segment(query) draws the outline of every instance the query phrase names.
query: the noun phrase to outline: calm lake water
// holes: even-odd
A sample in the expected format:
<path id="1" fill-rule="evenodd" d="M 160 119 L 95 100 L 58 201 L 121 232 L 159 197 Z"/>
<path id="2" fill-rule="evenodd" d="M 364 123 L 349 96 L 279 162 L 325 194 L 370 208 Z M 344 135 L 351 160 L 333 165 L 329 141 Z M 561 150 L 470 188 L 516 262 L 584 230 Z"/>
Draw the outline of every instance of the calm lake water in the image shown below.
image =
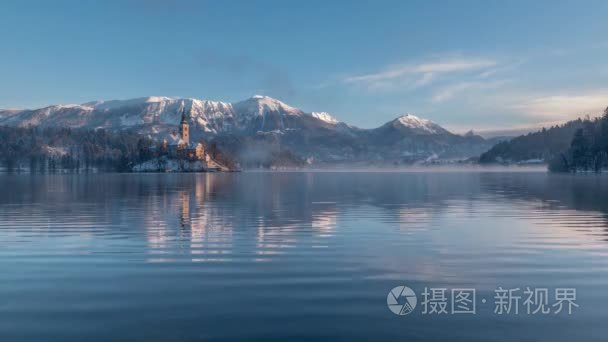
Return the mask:
<path id="1" fill-rule="evenodd" d="M 231 340 L 288 341 L 305 340 L 442 341 L 606 341 L 608 324 L 608 177 L 591 175 L 550 175 L 543 172 L 514 172 L 374 173 L 323 172 L 306 173 L 35 175 L 0 175 L 0 341 L 170 341 Z M 575 288 L 577 297 L 572 313 L 526 314 L 522 292 L 518 314 L 495 314 L 495 289 L 548 288 L 550 307 L 556 288 Z M 387 308 L 387 293 L 400 284 L 411 288 L 418 295 L 418 304 L 410 315 L 397 316 Z M 476 288 L 476 314 L 451 314 L 450 290 L 456 288 Z M 422 293 L 425 288 L 447 288 L 448 314 L 423 314 Z"/>

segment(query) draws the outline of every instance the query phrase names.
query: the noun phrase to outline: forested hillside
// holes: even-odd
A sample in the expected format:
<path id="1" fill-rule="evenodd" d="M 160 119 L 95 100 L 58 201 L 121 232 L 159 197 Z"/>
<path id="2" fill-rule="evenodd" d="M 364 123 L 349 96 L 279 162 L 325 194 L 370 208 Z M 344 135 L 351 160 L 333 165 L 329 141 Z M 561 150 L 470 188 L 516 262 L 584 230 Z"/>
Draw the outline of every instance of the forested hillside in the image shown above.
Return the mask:
<path id="1" fill-rule="evenodd" d="M 553 158 L 549 164 L 549 170 L 557 172 L 571 172 L 590 171 L 599 172 L 608 169 L 608 108 L 605 109 L 603 117 L 590 121 L 585 121 L 583 127 L 578 129 L 574 134 L 571 140 L 569 148 Z"/>
<path id="2" fill-rule="evenodd" d="M 584 126 L 587 123 L 591 121 L 579 119 L 568 122 L 560 126 L 554 126 L 548 129 L 543 128 L 542 130 L 517 137 L 497 144 L 489 150 L 481 155 L 479 161 L 481 163 L 504 163 L 519 162 L 534 159 L 548 161 L 558 154 L 568 149 L 571 141 L 576 131 Z"/>
<path id="3" fill-rule="evenodd" d="M 590 119 L 580 119 L 572 121 L 560 126 L 556 126 L 533 133 L 521 136 L 498 144 L 480 156 L 479 163 L 504 163 L 519 162 L 534 159 L 542 160 L 549 163 L 549 170 L 559 172 L 568 172 L 591 171 L 599 172 L 608 168 L 608 107 L 600 118 Z"/>
<path id="4" fill-rule="evenodd" d="M 130 131 L 112 132 L 104 130 L 96 130 L 57 128 L 21 128 L 0 126 L 0 166 L 9 171 L 30 170 L 34 172 L 54 172 L 59 170 L 70 171 L 87 171 L 91 170 L 104 171 L 128 171 L 133 163 L 151 158 L 154 145 L 152 140 Z"/>

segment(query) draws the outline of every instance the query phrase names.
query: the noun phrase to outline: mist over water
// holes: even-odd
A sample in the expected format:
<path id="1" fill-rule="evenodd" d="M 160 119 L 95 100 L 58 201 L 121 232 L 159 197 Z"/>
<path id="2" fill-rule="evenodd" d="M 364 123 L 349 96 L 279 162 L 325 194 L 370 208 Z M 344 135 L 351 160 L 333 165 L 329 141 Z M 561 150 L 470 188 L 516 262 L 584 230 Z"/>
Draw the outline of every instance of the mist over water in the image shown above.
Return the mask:
<path id="1" fill-rule="evenodd" d="M 426 170 L 406 172 L 253 172 L 218 174 L 0 175 L 0 324 L 0 341 L 44 341 L 123 340 L 323 340 L 511 341 L 520 339 L 559 341 L 602 341 L 606 335 L 608 268 L 608 178 L 600 175 L 556 175 L 543 172 L 481 172 L 441 172 Z M 420 293 L 426 287 L 476 287 L 478 299 L 487 298 L 488 304 L 478 303 L 477 315 L 424 316 L 419 309 L 407 316 L 395 316 L 385 305 L 388 291 L 402 284 Z M 494 291 L 498 287 L 576 287 L 579 307 L 570 315 L 494 315 Z"/>
<path id="2" fill-rule="evenodd" d="M 533 165 L 520 165 L 516 164 L 510 165 L 487 164 L 457 164 L 436 164 L 438 165 L 426 164 L 396 165 L 388 163 L 383 165 L 376 163 L 372 166 L 353 164 L 342 165 L 338 164 L 324 165 L 313 165 L 297 168 L 277 168 L 282 172 L 313 172 L 311 173 L 326 172 L 357 173 L 375 173 L 379 172 L 392 173 L 442 173 L 446 172 L 450 173 L 455 172 L 479 173 L 500 172 L 506 173 L 523 172 L 547 172 L 547 166 L 543 164 Z M 278 170 L 264 169 L 248 169 L 249 172 L 275 172 Z"/>

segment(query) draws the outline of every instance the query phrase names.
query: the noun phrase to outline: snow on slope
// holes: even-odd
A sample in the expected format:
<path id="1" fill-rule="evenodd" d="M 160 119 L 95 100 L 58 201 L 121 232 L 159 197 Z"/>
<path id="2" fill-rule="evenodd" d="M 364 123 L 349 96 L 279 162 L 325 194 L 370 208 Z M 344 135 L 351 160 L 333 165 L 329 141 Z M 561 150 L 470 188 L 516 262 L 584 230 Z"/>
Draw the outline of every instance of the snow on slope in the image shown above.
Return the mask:
<path id="1" fill-rule="evenodd" d="M 125 107 L 137 106 L 150 103 L 156 103 L 168 101 L 177 100 L 177 98 L 166 97 L 162 96 L 149 96 L 151 97 L 146 97 L 130 99 L 126 100 L 114 100 L 104 101 L 102 100 L 85 103 L 82 105 L 94 108 L 98 110 L 107 110 L 116 108 Z"/>
<path id="2" fill-rule="evenodd" d="M 70 104 L 68 105 L 54 105 L 34 110 L 6 111 L 0 117 L 0 124 L 5 125 L 11 125 L 24 127 L 31 126 L 51 126 L 74 127 L 83 127 L 90 113 L 93 112 L 93 108 L 81 105 Z"/>
<path id="3" fill-rule="evenodd" d="M 426 119 L 422 119 L 412 114 L 406 114 L 401 116 L 395 120 L 395 123 L 401 126 L 412 130 L 418 133 L 431 134 L 444 134 L 449 132 L 437 124 L 431 121 Z"/>
<path id="4" fill-rule="evenodd" d="M 257 95 L 243 101 L 232 103 L 185 98 L 158 96 L 144 97 L 124 100 L 94 101 L 78 105 L 57 105 L 34 110 L 10 111 L 0 111 L 0 124 L 14 125 L 23 127 L 32 125 L 44 127 L 49 126 L 119 129 L 135 128 L 144 133 L 167 136 L 175 131 L 183 109 L 189 114 L 193 134 L 203 135 L 242 132 L 264 132 L 296 128 L 302 127 L 300 118 L 312 116 L 321 124 L 335 121 L 328 114 L 321 116 L 309 114 L 270 97 Z"/>
<path id="5" fill-rule="evenodd" d="M 337 124 L 340 122 L 339 121 L 328 113 L 326 112 L 312 112 L 310 115 L 313 117 L 329 124 Z"/>
<path id="6" fill-rule="evenodd" d="M 290 106 L 276 99 L 267 96 L 256 95 L 244 101 L 238 102 L 233 105 L 237 111 L 245 115 L 255 115 L 262 116 L 265 114 L 273 112 L 282 113 L 289 115 L 300 115 L 304 113 L 300 110 Z"/>

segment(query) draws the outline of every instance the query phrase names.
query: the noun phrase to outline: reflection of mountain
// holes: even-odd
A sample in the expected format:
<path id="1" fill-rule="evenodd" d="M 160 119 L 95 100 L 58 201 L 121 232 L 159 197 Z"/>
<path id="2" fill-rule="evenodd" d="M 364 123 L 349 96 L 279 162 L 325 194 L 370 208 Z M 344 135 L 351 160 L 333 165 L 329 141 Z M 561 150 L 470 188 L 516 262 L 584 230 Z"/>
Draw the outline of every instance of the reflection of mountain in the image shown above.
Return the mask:
<path id="1" fill-rule="evenodd" d="M 349 248 L 349 253 L 361 253 L 373 258 L 375 248 L 394 249 L 397 255 L 417 252 L 416 246 L 427 244 L 431 241 L 489 253 L 495 240 L 511 240 L 518 234 L 532 234 L 526 243 L 537 243 L 552 248 L 597 243 L 607 238 L 608 184 L 602 177 L 590 176 L 550 175 L 542 173 L 362 173 L 321 172 L 317 173 L 281 173 L 121 175 L 20 177 L 0 177 L 0 186 L 12 190 L 0 199 L 11 206 L 2 206 L 5 215 L 31 217 L 27 229 L 45 233 L 57 233 L 118 238 L 141 236 L 150 260 L 163 261 L 185 258 L 189 260 L 232 260 L 246 256 L 266 259 L 279 255 L 316 247 Z M 397 232 L 405 239 L 397 243 L 388 243 L 377 236 L 392 236 Z M 24 229 L 20 220 L 7 225 L 6 231 Z M 354 233 L 377 238 L 348 240 Z M 21 208 L 19 213 L 11 212 L 12 207 Z"/>
<path id="2" fill-rule="evenodd" d="M 144 185 L 144 189 L 157 189 L 143 196 L 149 202 L 143 207 L 154 220 L 145 224 L 145 231 L 156 231 L 150 244 L 150 261 L 184 260 L 199 262 L 251 262 L 268 267 L 275 267 L 297 279 L 298 269 L 293 269 L 289 260 L 304 268 L 328 258 L 332 258 L 331 274 L 337 273 L 346 278 L 352 277 L 353 270 L 365 269 L 370 278 L 431 282 L 457 286 L 464 284 L 490 288 L 497 283 L 495 267 L 499 263 L 504 269 L 517 270 L 533 256 L 534 272 L 549 272 L 557 252 L 567 250 L 601 254 L 605 247 L 608 204 L 608 182 L 598 177 L 574 177 L 541 173 L 360 173 L 322 172 L 318 173 L 256 173 L 189 175 L 169 175 L 156 186 Z"/>

